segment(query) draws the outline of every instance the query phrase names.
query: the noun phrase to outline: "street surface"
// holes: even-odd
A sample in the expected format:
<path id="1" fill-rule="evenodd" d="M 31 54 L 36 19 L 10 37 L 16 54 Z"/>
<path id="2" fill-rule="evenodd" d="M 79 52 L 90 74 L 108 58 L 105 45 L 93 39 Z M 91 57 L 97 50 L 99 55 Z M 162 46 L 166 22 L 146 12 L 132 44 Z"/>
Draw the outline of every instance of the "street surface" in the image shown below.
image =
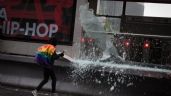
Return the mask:
<path id="1" fill-rule="evenodd" d="M 171 78 L 155 78 L 147 75 L 147 76 L 136 75 L 132 74 L 128 74 L 130 71 L 122 73 L 116 73 L 115 69 L 99 67 L 97 65 L 96 68 L 88 67 L 90 69 L 86 70 L 81 70 L 81 68 L 79 68 L 75 69 L 71 67 L 55 66 L 55 72 L 57 77 L 56 92 L 59 93 L 59 96 L 171 96 Z M 0 60 L 0 96 L 32 96 L 31 91 L 39 84 L 43 77 L 42 76 L 42 70 L 40 67 L 33 63 L 25 62 L 18 62 L 7 60 Z M 39 96 L 47 96 L 49 95 L 49 91 L 51 88 L 50 80 L 47 85 L 44 86 L 42 90 L 39 94 Z M 62 61 L 57 63 L 62 65 Z M 137 69 L 134 73 L 138 73 Z M 105 69 L 107 70 L 109 69 L 109 71 L 104 71 Z M 22 60 L 24 59 L 19 59 Z M 171 69 L 166 69 L 169 70 Z"/>
<path id="2" fill-rule="evenodd" d="M 15 87 L 6 86 L 2 85 L 0 85 L 0 96 L 33 96 L 31 92 L 33 90 L 29 89 L 23 89 Z M 68 94 L 70 93 L 66 94 L 68 93 L 57 93 L 59 94 L 55 96 L 82 96 L 84 95 L 79 95 L 73 94 L 75 95 L 72 94 Z M 38 93 L 38 96 L 50 96 L 50 93 L 49 92 L 41 91 Z"/>

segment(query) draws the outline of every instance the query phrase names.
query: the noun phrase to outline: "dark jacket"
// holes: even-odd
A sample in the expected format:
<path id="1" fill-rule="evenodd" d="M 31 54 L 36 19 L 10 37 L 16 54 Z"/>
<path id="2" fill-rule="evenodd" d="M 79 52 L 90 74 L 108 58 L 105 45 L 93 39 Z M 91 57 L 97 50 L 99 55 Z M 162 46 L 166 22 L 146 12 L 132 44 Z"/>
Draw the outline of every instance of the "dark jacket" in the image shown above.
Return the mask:
<path id="1" fill-rule="evenodd" d="M 54 65 L 54 61 L 64 56 L 64 53 L 63 52 L 59 54 L 55 54 L 57 53 L 55 51 L 53 55 L 52 54 L 51 63 L 52 67 Z"/>

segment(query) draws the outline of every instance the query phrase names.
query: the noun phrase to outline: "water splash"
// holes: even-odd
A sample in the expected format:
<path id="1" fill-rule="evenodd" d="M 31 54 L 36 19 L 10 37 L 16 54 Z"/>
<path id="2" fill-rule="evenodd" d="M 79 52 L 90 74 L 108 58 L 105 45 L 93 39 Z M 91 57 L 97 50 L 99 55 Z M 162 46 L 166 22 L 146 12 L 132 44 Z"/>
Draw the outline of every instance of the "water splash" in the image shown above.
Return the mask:
<path id="1" fill-rule="evenodd" d="M 89 77 L 89 81 L 91 79 L 97 84 L 102 84 L 105 82 L 107 82 L 108 85 L 112 85 L 110 89 L 110 91 L 112 91 L 116 89 L 114 88 L 119 86 L 117 85 L 124 84 L 128 87 L 134 85 L 133 80 L 133 79 L 137 79 L 133 76 L 126 76 L 128 75 L 132 75 L 145 76 L 149 77 L 162 78 L 166 76 L 171 76 L 171 68 L 169 69 L 157 67 L 154 66 L 154 67 L 145 66 L 132 64 L 127 63 L 123 64 L 119 64 L 111 62 L 102 62 L 98 61 L 80 60 L 74 60 L 73 65 L 75 69 L 73 71 L 73 77 L 78 80 L 83 80 Z M 105 80 L 103 79 L 106 78 Z M 106 73 L 107 71 L 107 75 Z"/>
<path id="2" fill-rule="evenodd" d="M 161 78 L 166 77 L 171 77 L 171 68 L 167 68 L 162 66 L 157 65 L 149 66 L 151 64 L 147 64 L 139 63 L 138 64 L 130 62 L 125 61 L 120 57 L 116 48 L 113 44 L 111 40 L 111 36 L 107 36 L 106 34 L 102 34 L 102 32 L 105 32 L 102 23 L 99 22 L 98 18 L 94 15 L 93 11 L 88 9 L 88 5 L 85 5 L 80 7 L 80 21 L 82 25 L 83 29 L 86 33 L 86 36 L 89 37 L 96 39 L 96 43 L 94 44 L 98 46 L 98 48 L 102 49 L 103 55 L 101 59 L 102 60 L 96 59 L 95 62 L 92 58 L 96 56 L 95 51 L 96 47 L 91 48 L 94 50 L 89 51 L 87 47 L 86 52 L 90 55 L 88 60 L 84 60 L 88 58 L 74 59 L 72 65 L 74 68 L 72 76 L 76 81 L 81 80 L 87 80 L 86 83 L 90 80 L 95 83 L 99 85 L 106 83 L 110 86 L 109 91 L 116 91 L 118 86 L 120 88 L 120 84 L 124 84 L 128 87 L 133 86 L 134 84 L 133 80 L 137 78 L 131 75 L 135 75 L 145 77 Z M 99 95 L 103 93 L 103 91 L 99 91 Z M 81 50 L 84 51 L 86 50 Z M 106 62 L 101 62 L 104 61 Z"/>
<path id="3" fill-rule="evenodd" d="M 73 66 L 76 68 L 78 68 L 82 71 L 85 71 L 89 69 L 94 67 L 101 66 L 103 70 L 106 66 L 106 68 L 115 68 L 120 69 L 121 72 L 123 72 L 128 69 L 130 69 L 140 71 L 156 72 L 163 73 L 171 74 L 171 69 L 157 68 L 159 67 L 153 66 L 155 67 L 148 66 L 144 66 L 138 65 L 127 63 L 123 64 L 119 64 L 111 62 L 103 62 L 97 61 L 81 60 L 76 60 L 73 62 Z"/>
<path id="4" fill-rule="evenodd" d="M 112 36 L 111 34 L 107 34 L 107 31 L 105 29 L 105 23 L 107 20 L 109 24 L 109 20 L 106 19 L 108 18 L 101 18 L 95 15 L 92 9 L 89 9 L 89 5 L 88 3 L 84 5 L 81 5 L 79 9 L 80 11 L 80 22 L 84 31 L 83 36 L 85 38 L 93 38 L 94 40 L 94 42 L 87 42 L 83 44 L 82 45 L 81 54 L 80 58 L 83 59 L 87 59 L 96 61 L 96 60 L 100 59 L 104 60 L 103 59 L 110 56 L 114 56 L 119 59 L 121 59 L 123 60 L 120 56 L 116 47 L 113 43 L 114 36 L 113 35 L 115 34 L 119 31 L 114 30 L 111 32 L 109 32 L 113 34 Z M 113 20 L 113 22 L 117 23 L 117 20 Z M 117 24 L 115 24 L 111 26 L 117 26 Z"/>

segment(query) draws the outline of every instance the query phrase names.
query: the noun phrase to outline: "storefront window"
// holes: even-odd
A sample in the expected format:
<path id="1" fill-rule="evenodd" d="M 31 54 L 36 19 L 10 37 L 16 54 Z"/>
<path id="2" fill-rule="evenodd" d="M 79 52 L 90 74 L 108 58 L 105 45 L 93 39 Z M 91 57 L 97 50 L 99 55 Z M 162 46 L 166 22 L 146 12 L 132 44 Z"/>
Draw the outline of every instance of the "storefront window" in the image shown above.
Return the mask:
<path id="1" fill-rule="evenodd" d="M 121 16 L 122 14 L 123 5 L 123 1 L 116 1 L 102 0 L 98 0 L 97 5 L 97 9 L 96 14 L 101 15 L 116 16 Z"/>

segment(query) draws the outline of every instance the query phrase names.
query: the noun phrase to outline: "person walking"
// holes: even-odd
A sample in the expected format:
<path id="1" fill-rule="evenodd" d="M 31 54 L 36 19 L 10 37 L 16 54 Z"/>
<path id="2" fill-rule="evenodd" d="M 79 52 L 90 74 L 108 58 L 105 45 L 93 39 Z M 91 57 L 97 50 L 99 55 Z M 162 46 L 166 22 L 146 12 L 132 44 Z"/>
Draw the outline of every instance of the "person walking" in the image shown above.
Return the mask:
<path id="1" fill-rule="evenodd" d="M 48 44 L 45 44 L 39 47 L 35 57 L 36 57 L 36 61 L 43 69 L 44 78 L 43 79 L 39 84 L 32 92 L 33 96 L 37 96 L 37 92 L 48 82 L 49 78 L 49 76 L 52 80 L 52 88 L 51 90 L 52 96 L 55 96 L 56 92 L 55 94 L 56 88 L 56 78 L 54 70 L 54 61 L 64 56 L 64 50 L 62 53 L 58 54 L 56 52 L 56 46 L 57 44 L 56 39 L 57 38 L 54 37 L 50 38 L 50 39 Z"/>

